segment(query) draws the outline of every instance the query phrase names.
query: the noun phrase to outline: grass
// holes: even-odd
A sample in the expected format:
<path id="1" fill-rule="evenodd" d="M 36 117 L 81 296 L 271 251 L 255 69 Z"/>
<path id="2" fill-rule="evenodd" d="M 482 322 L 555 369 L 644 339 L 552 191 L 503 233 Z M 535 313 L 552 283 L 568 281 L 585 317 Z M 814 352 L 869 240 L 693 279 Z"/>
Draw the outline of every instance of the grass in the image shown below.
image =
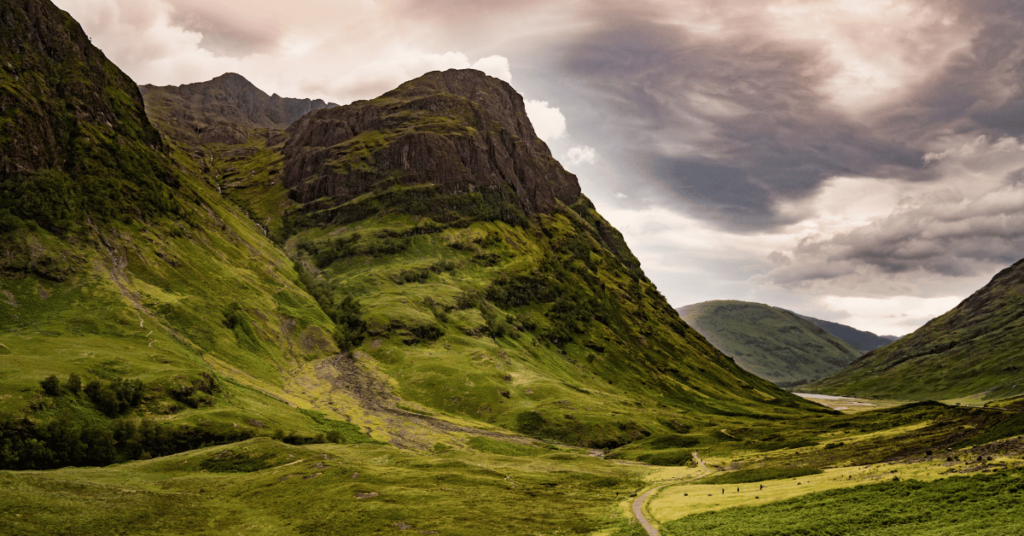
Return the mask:
<path id="1" fill-rule="evenodd" d="M 227 534 L 241 530 L 253 534 L 333 534 L 339 531 L 354 534 L 388 533 L 405 529 L 446 534 L 585 534 L 622 525 L 616 510 L 617 498 L 632 493 L 639 486 L 638 469 L 613 465 L 588 457 L 552 460 L 543 457 L 521 458 L 457 451 L 435 457 L 378 445 L 292 447 L 263 438 L 224 447 L 216 447 L 149 461 L 96 469 L 66 469 L 49 472 L 0 473 L 0 529 L 6 534 L 62 533 L 72 530 L 79 534 L 108 534 L 116 531 Z M 96 509 L 96 504 L 110 504 L 109 508 Z"/>
<path id="2" fill-rule="evenodd" d="M 831 423 L 802 423 L 791 427 L 787 433 L 800 437 L 814 432 L 817 445 L 764 453 L 717 445 L 700 452 L 711 473 L 694 468 L 666 468 L 647 477 L 650 486 L 667 483 L 648 504 L 647 510 L 665 534 L 767 534 L 786 533 L 809 534 L 865 534 L 877 529 L 871 515 L 862 515 L 873 502 L 882 507 L 911 496 L 916 498 L 903 508 L 908 511 L 918 510 L 923 514 L 899 520 L 888 518 L 890 523 L 899 523 L 899 534 L 929 534 L 939 528 L 957 532 L 963 527 L 974 527 L 983 520 L 969 505 L 955 510 L 955 517 L 938 512 L 930 506 L 918 508 L 915 504 L 946 493 L 956 496 L 952 502 L 990 495 L 997 487 L 958 477 L 962 475 L 1016 470 L 1018 483 L 1024 466 L 1024 441 L 1014 438 L 965 449 L 953 443 L 965 425 L 975 434 L 1007 429 L 1014 419 L 985 424 L 984 411 L 930 405 L 906 407 L 825 418 Z M 1011 512 L 994 517 L 988 526 L 998 535 L 1015 524 Z M 959 483 L 924 484 L 954 477 Z M 936 429 L 944 429 L 945 440 L 936 438 Z M 801 511 L 802 519 L 794 521 L 786 516 L 794 516 Z M 842 426 L 844 422 L 858 425 L 852 430 Z M 998 497 L 989 497 L 999 511 Z M 905 419 L 919 420 L 916 425 Z"/>
<path id="3" fill-rule="evenodd" d="M 1018 470 L 968 477 L 954 477 L 932 481 L 904 480 L 873 484 L 864 484 L 851 488 L 815 492 L 761 506 L 734 507 L 719 511 L 692 515 L 663 525 L 662 533 L 670 536 L 695 534 L 710 535 L 826 534 L 833 535 L 862 535 L 884 533 L 896 533 L 904 535 L 963 534 L 1006 534 L 1019 529 L 1024 507 L 1024 471 Z"/>

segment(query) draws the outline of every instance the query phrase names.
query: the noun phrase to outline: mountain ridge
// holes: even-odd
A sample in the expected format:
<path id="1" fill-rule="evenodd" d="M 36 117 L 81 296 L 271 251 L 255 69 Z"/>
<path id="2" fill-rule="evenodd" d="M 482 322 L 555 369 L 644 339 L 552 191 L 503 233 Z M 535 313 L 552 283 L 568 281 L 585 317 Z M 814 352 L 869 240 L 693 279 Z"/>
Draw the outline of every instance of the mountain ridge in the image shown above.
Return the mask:
<path id="1" fill-rule="evenodd" d="M 139 88 L 146 102 L 148 112 L 155 122 L 170 124 L 173 128 L 164 128 L 164 132 L 183 140 L 233 144 L 244 142 L 245 131 L 259 128 L 283 130 L 309 112 L 338 105 L 318 99 L 283 98 L 276 94 L 268 95 L 238 73 L 227 73 L 208 81 L 176 86 L 141 85 Z"/>
<path id="2" fill-rule="evenodd" d="M 799 316 L 823 329 L 829 333 L 845 341 L 860 352 L 867 352 L 887 345 L 900 338 L 895 336 L 877 335 L 871 332 L 859 330 L 850 326 L 834 322 L 818 319 L 803 315 L 796 314 Z"/>

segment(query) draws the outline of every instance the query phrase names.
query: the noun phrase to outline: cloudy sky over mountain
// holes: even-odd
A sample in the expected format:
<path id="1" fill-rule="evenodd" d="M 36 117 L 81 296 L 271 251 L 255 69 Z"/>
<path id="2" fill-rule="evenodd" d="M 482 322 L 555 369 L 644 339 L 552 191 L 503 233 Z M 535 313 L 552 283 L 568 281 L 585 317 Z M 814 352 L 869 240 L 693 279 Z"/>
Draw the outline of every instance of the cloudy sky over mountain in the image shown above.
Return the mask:
<path id="1" fill-rule="evenodd" d="M 373 97 L 429 70 L 474 67 L 511 82 L 528 99 L 530 117 L 562 163 L 578 174 L 585 193 L 624 234 L 648 274 L 675 307 L 719 297 L 759 301 L 885 334 L 904 334 L 953 306 L 1024 254 L 1024 25 L 1024 4 L 1013 0 L 695 0 L 515 2 L 475 0 L 55 0 L 72 14 L 110 58 L 140 83 L 175 84 L 203 81 L 228 71 L 240 73 L 269 93 L 345 102 Z"/>

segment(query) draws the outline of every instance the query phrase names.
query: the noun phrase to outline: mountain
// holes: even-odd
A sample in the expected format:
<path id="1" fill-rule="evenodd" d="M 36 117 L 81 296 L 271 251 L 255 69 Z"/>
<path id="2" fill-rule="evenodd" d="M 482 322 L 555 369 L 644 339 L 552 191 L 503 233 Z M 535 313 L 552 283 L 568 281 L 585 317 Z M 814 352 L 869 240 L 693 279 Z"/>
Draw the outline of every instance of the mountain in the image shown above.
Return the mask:
<path id="1" fill-rule="evenodd" d="M 228 73 L 209 81 L 179 86 L 162 86 L 144 85 L 139 87 L 145 99 L 147 112 L 156 123 L 168 125 L 163 131 L 178 136 L 184 141 L 190 140 L 205 143 L 221 143 L 236 144 L 244 141 L 248 131 L 256 128 L 283 129 L 310 111 L 337 106 L 320 100 L 283 98 L 276 94 L 268 95 L 243 77 L 234 73 Z"/>
<path id="2" fill-rule="evenodd" d="M 530 125 L 521 96 L 508 84 L 472 69 L 428 73 L 378 98 L 309 113 L 286 129 L 280 165 L 254 174 L 251 183 L 279 180 L 295 205 L 282 214 L 253 212 L 258 221 L 281 219 L 283 244 L 301 269 L 306 285 L 339 326 L 334 340 L 354 358 L 371 360 L 395 382 L 394 394 L 440 412 L 476 419 L 526 434 L 593 446 L 618 445 L 663 427 L 683 410 L 704 413 L 776 412 L 774 405 L 802 407 L 798 401 L 742 370 L 681 321 L 643 272 L 621 236 L 581 193 L 576 177 L 562 169 Z"/>
<path id="3" fill-rule="evenodd" d="M 842 340 L 858 351 L 862 352 L 868 352 L 887 345 L 898 339 L 898 337 L 890 336 L 880 336 L 870 332 L 861 331 L 846 325 L 814 318 L 802 315 L 799 316 L 824 330 L 830 334 Z"/>
<path id="4" fill-rule="evenodd" d="M 738 301 L 709 301 L 676 309 L 679 315 L 718 349 L 732 357 L 741 368 L 784 387 L 798 385 L 838 372 L 862 354 L 847 343 L 801 316 L 786 310 L 762 304 Z"/>
<path id="5" fill-rule="evenodd" d="M 643 272 L 623 240 L 581 193 L 576 177 L 562 169 L 529 124 L 522 98 L 510 85 L 473 70 L 430 73 L 374 100 L 295 115 L 314 104 L 277 106 L 237 75 L 182 88 L 148 88 L 144 95 L 95 47 L 73 19 L 45 0 L 21 0 L 0 4 L 3 154 L 0 242 L 0 463 L 7 469 L 106 464 L 265 435 L 300 443 L 313 441 L 382 442 L 409 449 L 468 448 L 467 437 L 536 438 L 604 449 L 654 435 L 722 425 L 709 419 L 787 419 L 826 411 L 743 371 L 679 318 Z"/>
<path id="6" fill-rule="evenodd" d="M 73 19 L 45 2 L 11 1 L 0 4 L 0 45 L 0 217 L 5 227 L 16 226 L 16 220 L 34 221 L 50 232 L 64 232 L 87 224 L 159 214 L 175 214 L 179 209 L 173 194 L 177 180 L 163 151 L 159 133 L 148 123 L 136 84 L 106 60 Z M 61 278 L 61 268 L 49 268 L 31 260 L 36 270 Z M 7 265 L 22 262 L 9 256 L 2 261 Z"/>
<path id="7" fill-rule="evenodd" d="M 1024 390 L 1024 361 L 1020 350 L 1024 335 L 1024 262 L 1020 261 L 999 273 L 985 286 L 950 311 L 890 345 L 866 354 L 843 371 L 809 386 L 816 392 L 907 400 L 944 400 L 973 396 L 990 399 L 1020 395 Z"/>

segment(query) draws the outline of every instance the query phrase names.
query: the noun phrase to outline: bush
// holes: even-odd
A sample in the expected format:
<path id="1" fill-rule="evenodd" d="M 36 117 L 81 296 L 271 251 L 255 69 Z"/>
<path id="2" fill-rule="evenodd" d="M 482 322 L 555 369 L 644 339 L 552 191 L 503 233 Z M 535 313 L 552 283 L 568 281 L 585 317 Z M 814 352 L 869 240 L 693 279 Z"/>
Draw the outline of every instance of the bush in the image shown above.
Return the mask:
<path id="1" fill-rule="evenodd" d="M 216 377 L 203 371 L 198 377 L 188 378 L 180 376 L 175 379 L 175 384 L 168 389 L 168 393 L 176 400 L 192 408 L 211 407 L 215 405 L 216 400 L 212 395 L 220 390 L 220 386 Z"/>
<path id="2" fill-rule="evenodd" d="M 82 386 L 82 382 L 80 377 L 76 374 L 72 373 L 69 377 L 66 386 L 67 388 L 72 394 L 77 396 L 81 392 Z"/>
<path id="3" fill-rule="evenodd" d="M 40 384 L 43 390 L 47 395 L 52 396 L 58 396 L 60 393 L 60 382 L 56 375 L 50 375 L 50 376 L 41 381 Z"/>

